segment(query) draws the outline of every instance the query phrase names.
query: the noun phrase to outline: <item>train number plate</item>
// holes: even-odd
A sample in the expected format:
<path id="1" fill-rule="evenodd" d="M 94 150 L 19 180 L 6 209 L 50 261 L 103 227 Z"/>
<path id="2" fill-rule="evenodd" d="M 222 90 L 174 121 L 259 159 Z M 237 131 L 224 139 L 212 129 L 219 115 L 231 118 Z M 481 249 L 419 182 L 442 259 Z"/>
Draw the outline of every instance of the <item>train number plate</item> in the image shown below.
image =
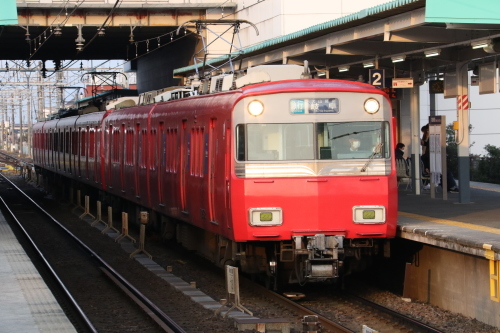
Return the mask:
<path id="1" fill-rule="evenodd" d="M 320 114 L 322 113 L 333 114 L 339 113 L 339 100 L 336 98 L 311 98 L 309 99 L 294 99 L 290 100 L 290 114 Z"/>

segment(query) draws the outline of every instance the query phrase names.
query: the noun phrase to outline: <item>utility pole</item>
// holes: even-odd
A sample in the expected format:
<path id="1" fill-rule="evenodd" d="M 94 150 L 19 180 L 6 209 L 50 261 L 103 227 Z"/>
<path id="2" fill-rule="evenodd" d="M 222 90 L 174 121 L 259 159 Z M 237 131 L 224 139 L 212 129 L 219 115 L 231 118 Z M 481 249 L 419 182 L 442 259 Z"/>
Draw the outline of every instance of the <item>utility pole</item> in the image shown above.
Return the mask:
<path id="1" fill-rule="evenodd" d="M 31 98 L 31 88 L 27 91 L 29 92 L 29 96 L 27 97 L 28 109 L 28 118 L 27 123 L 28 121 L 27 127 L 28 125 L 27 134 L 27 151 L 26 155 L 30 157 L 32 156 L 32 114 L 31 105 L 32 107 Z"/>
<path id="2" fill-rule="evenodd" d="M 11 149 L 10 147 L 9 151 L 14 152 L 15 146 L 15 135 L 14 131 L 15 127 L 15 108 L 14 97 L 14 93 L 12 93 L 11 96 L 11 102 L 12 100 L 11 107 L 11 115 L 10 130 L 11 136 L 10 143 Z"/>
<path id="3" fill-rule="evenodd" d="M 18 107 L 19 105 L 19 139 L 18 154 L 21 155 L 23 154 L 23 118 L 23 95 L 24 94 L 20 93 L 18 95 L 19 102 Z"/>

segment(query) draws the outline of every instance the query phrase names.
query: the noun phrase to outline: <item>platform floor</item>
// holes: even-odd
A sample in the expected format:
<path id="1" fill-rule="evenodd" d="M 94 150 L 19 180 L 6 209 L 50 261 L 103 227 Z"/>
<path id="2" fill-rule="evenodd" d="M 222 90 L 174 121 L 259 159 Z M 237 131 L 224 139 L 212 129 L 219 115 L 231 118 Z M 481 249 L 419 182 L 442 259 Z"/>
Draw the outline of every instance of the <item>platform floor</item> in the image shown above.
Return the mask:
<path id="1" fill-rule="evenodd" d="M 0 329 L 1 333 L 14 333 L 61 332 L 68 333 L 77 331 L 68 319 L 51 292 L 14 235 L 4 216 L 0 214 Z"/>
<path id="2" fill-rule="evenodd" d="M 500 261 L 500 185 L 471 182 L 471 203 L 459 203 L 459 193 L 448 193 L 448 200 L 442 200 L 442 193 L 437 193 L 436 198 L 432 199 L 429 191 L 425 191 L 420 195 L 411 194 L 411 190 L 405 190 L 405 185 L 401 184 L 399 190 L 398 236 L 403 238 L 479 256 L 485 257 L 484 245 L 491 245 L 491 250 L 495 251 L 495 259 Z"/>

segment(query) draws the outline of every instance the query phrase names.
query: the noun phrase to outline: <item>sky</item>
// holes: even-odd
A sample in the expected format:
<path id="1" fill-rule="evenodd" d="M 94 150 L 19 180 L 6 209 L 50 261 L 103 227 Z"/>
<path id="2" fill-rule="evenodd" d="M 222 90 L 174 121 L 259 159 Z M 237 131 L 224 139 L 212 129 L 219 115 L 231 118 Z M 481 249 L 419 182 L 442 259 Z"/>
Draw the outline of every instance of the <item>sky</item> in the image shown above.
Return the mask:
<path id="1" fill-rule="evenodd" d="M 471 104 L 470 111 L 470 123 L 473 128 L 470 134 L 470 142 L 472 145 L 470 149 L 471 154 L 486 155 L 484 147 L 488 144 L 500 147 L 500 94 L 497 89 L 497 93 L 479 95 L 479 86 L 469 86 L 469 100 Z M 446 116 L 446 123 L 449 124 L 457 120 L 456 102 L 456 98 L 449 98 L 445 99 L 442 94 L 436 94 L 436 114 Z M 428 123 L 428 118 L 430 111 L 430 102 L 428 84 L 421 85 L 420 94 L 420 127 Z"/>

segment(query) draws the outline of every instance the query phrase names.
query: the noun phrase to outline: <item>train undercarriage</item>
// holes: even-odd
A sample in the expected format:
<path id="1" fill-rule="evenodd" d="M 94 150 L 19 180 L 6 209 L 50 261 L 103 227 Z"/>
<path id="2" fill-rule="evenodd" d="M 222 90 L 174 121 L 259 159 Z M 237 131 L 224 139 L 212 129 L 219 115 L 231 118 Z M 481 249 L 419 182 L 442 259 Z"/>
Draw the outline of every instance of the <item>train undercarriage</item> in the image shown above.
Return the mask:
<path id="1" fill-rule="evenodd" d="M 227 265 L 234 265 L 239 267 L 242 273 L 262 279 L 268 287 L 276 289 L 280 286 L 295 284 L 303 285 L 309 282 L 336 282 L 340 278 L 355 272 L 364 270 L 369 264 L 371 260 L 379 251 L 379 244 L 373 239 L 347 239 L 342 235 L 328 235 L 322 234 L 293 236 L 290 241 L 236 242 L 183 222 L 149 210 L 150 221 L 148 228 L 149 232 L 159 233 L 163 239 L 180 243 L 184 248 L 196 252 L 220 267 Z M 129 214 L 130 227 L 134 228 L 133 223 L 138 223 L 139 212 L 148 210 L 118 197 L 49 172 L 44 172 L 43 184 L 48 192 L 52 192 L 55 197 L 68 198 L 68 191 L 78 188 L 82 191 L 82 196 L 89 195 L 92 201 L 100 200 L 105 205 L 112 206 L 114 211 L 120 210 Z M 49 184 L 56 184 L 49 188 Z"/>
<path id="2" fill-rule="evenodd" d="M 346 239 L 341 235 L 327 235 L 321 234 L 302 236 L 295 236 L 289 241 L 245 242 L 235 242 L 218 235 L 212 234 L 192 226 L 182 223 L 177 225 L 177 232 L 176 239 L 186 248 L 194 250 L 221 267 L 228 264 L 238 266 L 243 273 L 262 278 L 268 286 L 276 289 L 280 286 L 292 284 L 301 284 L 323 282 L 335 283 L 340 278 L 355 272 L 364 270 L 378 252 L 379 246 L 373 239 Z M 197 238 L 192 236 L 198 234 Z"/>

